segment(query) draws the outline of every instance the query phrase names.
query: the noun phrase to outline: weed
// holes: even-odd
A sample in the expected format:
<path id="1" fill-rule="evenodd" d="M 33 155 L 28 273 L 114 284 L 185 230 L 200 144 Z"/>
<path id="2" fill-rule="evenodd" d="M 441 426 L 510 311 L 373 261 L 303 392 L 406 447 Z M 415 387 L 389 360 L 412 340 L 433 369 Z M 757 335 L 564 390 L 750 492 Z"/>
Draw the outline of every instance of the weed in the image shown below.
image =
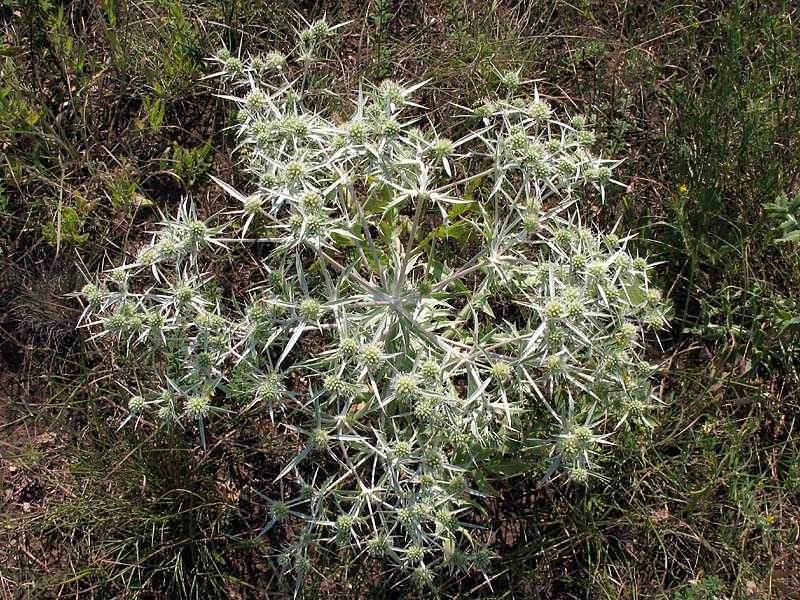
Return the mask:
<path id="1" fill-rule="evenodd" d="M 648 415 L 657 401 L 648 382 L 654 368 L 639 356 L 645 329 L 662 327 L 668 309 L 648 278 L 649 261 L 626 252 L 627 238 L 586 228 L 570 208 L 586 193 L 602 201 L 618 162 L 592 153 L 595 137 L 584 119 L 560 120 L 536 89 L 526 103 L 518 70 L 498 74 L 505 98 L 485 102 L 467 113 L 472 131 L 455 141 L 413 127 L 403 114 L 418 87 L 387 80 L 359 91 L 353 116 L 341 125 L 303 104 L 307 89 L 294 87 L 289 63 L 257 56 L 245 62 L 224 50 L 214 58 L 220 76 L 244 92 L 228 98 L 238 104 L 239 135 L 256 192 L 245 194 L 218 182 L 236 202 L 236 222 L 201 219 L 192 203 L 184 201 L 175 218 L 164 217 L 151 243 L 140 248 L 135 262 L 113 269 L 106 279 L 84 286 L 85 320 L 97 339 L 112 339 L 138 357 L 141 365 L 158 364 L 157 355 L 170 357 L 164 368 L 141 374 L 123 425 L 155 414 L 167 427 L 196 422 L 205 447 L 206 425 L 235 410 L 235 400 L 263 410 L 301 440 L 301 451 L 283 467 L 277 479 L 298 491 L 270 498 L 270 518 L 261 533 L 280 527 L 292 540 L 277 557 L 281 569 L 295 574 L 298 588 L 313 574 L 317 542 L 333 543 L 351 561 L 364 553 L 390 561 L 419 586 L 434 588 L 440 572 L 487 571 L 492 557 L 469 510 L 473 499 L 495 491 L 492 482 L 547 465 L 541 474 L 542 484 L 559 473 L 580 486 L 600 474 L 600 458 L 615 432 L 654 426 Z M 234 252 L 239 243 L 271 245 L 262 267 L 266 282 L 248 290 L 244 306 L 215 292 L 212 273 L 217 251 Z M 318 20 L 299 33 L 296 80 L 308 83 L 336 29 Z M 481 240 L 473 257 L 448 264 L 436 248 L 445 238 Z M 292 390 L 288 379 L 293 372 L 308 380 L 306 393 Z M 300 351 L 304 343 L 317 346 L 311 357 Z"/>
<path id="2" fill-rule="evenodd" d="M 245 63 L 267 45 L 290 55 L 290 14 L 352 21 L 335 41 L 342 74 L 309 62 L 304 105 L 339 131 L 352 112 L 354 80 L 387 76 L 430 83 L 418 90 L 403 115 L 428 131 L 424 141 L 454 139 L 453 180 L 469 174 L 478 141 L 457 145 L 482 121 L 456 118 L 494 95 L 507 74 L 531 74 L 562 85 L 535 84 L 553 105 L 565 103 L 564 123 L 583 113 L 607 155 L 629 157 L 613 171 L 628 187 L 607 186 L 606 204 L 593 201 L 581 215 L 640 232 L 626 247 L 633 257 L 646 249 L 661 262 L 648 275 L 666 283 L 677 306 L 673 326 L 661 339 L 667 352 L 659 403 L 646 416 L 653 428 L 619 428 L 595 459 L 598 474 L 588 485 L 537 485 L 552 463 L 548 445 L 521 452 L 516 437 L 465 476 L 480 494 L 458 516 L 478 542 L 492 541 L 488 580 L 476 569 L 436 581 L 441 597 L 732 597 L 793 597 L 799 589 L 793 524 L 798 520 L 797 385 L 796 369 L 798 264 L 793 238 L 791 200 L 798 192 L 797 9 L 789 2 L 626 3 L 540 2 L 339 3 L 251 2 L 108 2 L 98 3 L 7 2 L 1 9 L 0 161 L 3 165 L 0 201 L 0 418 L 4 442 L 0 585 L 18 595 L 108 597 L 256 597 L 279 592 L 280 548 L 301 542 L 303 518 L 292 515 L 255 540 L 254 535 L 301 492 L 297 473 L 272 481 L 301 451 L 317 415 L 300 400 L 319 396 L 321 420 L 341 415 L 325 406 L 325 369 L 302 363 L 330 348 L 336 315 L 354 308 L 331 305 L 321 266 L 304 240 L 301 269 L 291 264 L 274 274 L 274 238 L 293 200 L 274 215 L 249 172 L 236 179 L 248 202 L 224 200 L 205 184 L 205 172 L 230 180 L 231 162 L 249 159 L 219 130 L 233 101 L 213 100 L 206 81 L 198 81 L 207 49 L 221 42 Z M 312 318 L 319 302 L 320 330 L 304 332 L 282 364 L 276 340 L 256 382 L 249 360 L 224 362 L 227 389 L 197 400 L 194 414 L 207 414 L 206 452 L 199 451 L 197 421 L 180 418 L 154 436 L 160 363 L 174 382 L 205 371 L 214 348 L 188 362 L 181 346 L 150 359 L 104 339 L 85 340 L 86 352 L 78 352 L 73 313 L 60 295 L 82 276 L 70 265 L 76 242 L 91 274 L 110 261 L 131 266 L 163 222 L 172 222 L 191 178 L 198 222 L 227 229 L 212 236 L 228 250 L 200 250 L 214 278 L 184 281 L 234 324 L 252 312 L 254 335 L 271 338 L 279 309 Z M 305 583 L 307 597 L 418 597 L 388 560 L 338 561 L 338 520 L 349 483 L 341 482 L 318 533 L 324 538 Z M 423 253 L 408 281 L 425 291 L 422 265 L 440 263 L 429 275 L 435 283 L 482 246 L 479 209 L 492 197 L 486 180 L 457 188 L 471 203 L 454 206 L 446 226 L 441 213 L 424 212 L 417 241 Z M 466 318 L 476 309 L 475 340 L 493 323 L 519 323 L 518 302 L 499 286 L 476 308 L 468 300 L 486 274 L 479 268 L 440 299 Z M 358 192 L 376 249 L 384 245 L 383 203 L 367 180 Z M 313 483 L 312 465 L 325 474 L 341 473 L 335 448 L 312 453 L 297 465 L 300 476 Z M 393 214 L 391 227 L 404 248 L 414 223 L 414 202 Z M 213 150 L 176 178 L 175 145 L 193 155 L 213 136 Z M 414 385 L 392 373 L 379 393 L 412 398 Z M 366 250 L 359 273 L 385 265 L 388 252 Z M 341 265 L 359 251 L 348 240 L 331 237 Z M 161 285 L 144 272 L 131 283 L 130 297 Z M 429 546 L 407 544 L 399 555 L 431 561 Z M 113 432 L 133 400 L 135 431 Z M 486 373 L 508 383 L 506 363 L 485 361 Z M 287 295 L 302 270 L 312 294 Z M 424 394 L 433 367 L 424 362 L 415 370 Z M 657 361 L 656 339 L 647 335 L 641 341 L 649 360 Z M 457 374 L 452 383 L 462 398 L 471 380 Z M 355 541 L 366 530 L 360 521 L 351 530 Z M 531 435 L 545 442 L 557 427 Z M 553 220 L 539 219 L 546 237 Z M 301 73 L 291 59 L 283 72 Z M 272 428 L 271 419 L 299 429 Z M 124 387 L 108 386 L 112 372 Z M 77 457 L 66 469 L 60 457 Z"/>

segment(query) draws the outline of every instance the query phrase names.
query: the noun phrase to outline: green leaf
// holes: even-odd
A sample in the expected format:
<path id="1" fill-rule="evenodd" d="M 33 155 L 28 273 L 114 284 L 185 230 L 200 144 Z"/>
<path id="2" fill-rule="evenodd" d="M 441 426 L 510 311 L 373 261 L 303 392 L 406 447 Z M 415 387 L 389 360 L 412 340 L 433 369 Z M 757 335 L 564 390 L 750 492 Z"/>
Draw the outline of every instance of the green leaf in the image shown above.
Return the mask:
<path id="1" fill-rule="evenodd" d="M 530 461 L 509 459 L 495 462 L 490 462 L 483 467 L 486 472 L 504 477 L 509 478 L 529 473 L 535 470 L 535 466 Z"/>

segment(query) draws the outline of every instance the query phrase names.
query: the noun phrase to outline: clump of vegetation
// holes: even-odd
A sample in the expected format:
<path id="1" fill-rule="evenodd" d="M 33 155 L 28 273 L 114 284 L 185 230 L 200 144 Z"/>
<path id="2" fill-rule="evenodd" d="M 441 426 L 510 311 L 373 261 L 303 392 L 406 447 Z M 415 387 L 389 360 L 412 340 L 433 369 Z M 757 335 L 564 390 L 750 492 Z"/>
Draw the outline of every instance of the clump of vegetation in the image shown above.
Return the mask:
<path id="1" fill-rule="evenodd" d="M 439 573 L 487 569 L 491 556 L 475 506 L 487 489 L 482 473 L 509 475 L 538 470 L 543 483 L 557 475 L 579 485 L 602 475 L 603 450 L 621 429 L 653 427 L 649 411 L 657 401 L 649 383 L 654 368 L 642 358 L 641 344 L 646 332 L 664 325 L 667 306 L 649 278 L 650 263 L 625 249 L 629 237 L 599 231 L 583 223 L 576 205 L 588 199 L 602 202 L 618 161 L 594 153 L 595 136 L 582 117 L 563 117 L 513 70 L 500 75 L 502 95 L 464 111 L 466 134 L 454 141 L 436 134 L 435 125 L 406 115 L 420 84 L 408 85 L 389 80 L 359 88 L 352 116 L 342 123 L 333 118 L 312 82 L 320 79 L 326 41 L 336 29 L 319 20 L 303 31 L 291 57 L 273 53 L 242 58 L 224 49 L 212 59 L 234 93 L 224 96 L 237 106 L 238 138 L 249 182 L 244 193 L 219 180 L 235 205 L 203 220 L 188 198 L 173 217 L 165 217 L 134 259 L 83 287 L 84 323 L 99 337 L 121 346 L 141 365 L 126 422 L 155 417 L 165 426 L 197 424 L 205 446 L 205 426 L 227 413 L 262 410 L 298 439 L 299 451 L 277 475 L 286 496 L 271 498 L 270 519 L 262 531 L 281 526 L 291 538 L 276 560 L 301 581 L 313 571 L 320 541 L 335 545 L 351 559 L 367 554 L 400 566 L 419 585 L 434 586 Z M 223 259 L 243 247 L 260 250 L 247 271 L 259 274 L 243 293 L 226 294 L 214 280 Z"/>
<path id="2" fill-rule="evenodd" d="M 578 2 L 248 2 L 144 1 L 133 3 L 6 2 L 0 9 L 0 164 L 0 477 L 4 485 L 0 523 L 0 586 L 16 598 L 258 598 L 282 594 L 318 598 L 457 597 L 764 598 L 797 596 L 800 463 L 796 431 L 800 269 L 796 251 L 800 160 L 800 58 L 795 4 L 713 0 L 705 3 Z M 561 282 L 589 293 L 595 288 L 579 274 L 583 251 L 610 261 L 615 232 L 631 262 L 647 252 L 646 291 L 658 281 L 675 306 L 668 328 L 655 335 L 641 313 L 630 318 L 638 329 L 631 356 L 660 364 L 657 380 L 624 367 L 619 374 L 659 390 L 638 417 L 609 392 L 607 405 L 586 368 L 603 363 L 572 330 L 600 332 L 590 340 L 607 351 L 616 316 L 593 296 L 583 302 L 595 330 L 583 318 L 562 317 L 569 354 L 518 355 L 523 328 L 559 313 Z M 557 188 L 537 204 L 524 195 L 524 149 L 563 134 L 566 146 L 580 135 L 588 157 L 615 157 L 608 183 L 578 177 L 568 190 L 554 171 L 536 176 Z M 387 208 L 419 175 L 409 163 L 377 173 L 385 156 L 428 164 L 430 188 L 448 199 L 424 199 L 413 242 L 416 195 Z M 485 382 L 490 416 L 462 450 L 443 438 L 443 423 L 466 424 L 480 408 L 471 398 Z M 380 123 L 381 83 L 386 77 L 413 91 Z M 546 132 L 520 122 L 538 92 L 550 107 Z M 333 31 L 320 25 L 293 48 L 297 17 L 350 23 Z M 319 156 L 353 179 L 353 192 L 340 192 Z M 401 273 L 400 305 L 423 329 L 389 306 L 394 273 Z M 553 283 L 535 284 L 533 262 L 554 264 Z M 81 305 L 68 295 L 87 281 L 84 324 L 75 331 Z M 481 266 L 486 237 L 492 237 L 500 267 Z M 270 180 L 296 158 L 297 193 L 281 178 Z M 406 526 L 400 489 L 423 510 Z M 257 128 L 295 116 L 292 135 Z M 551 355 L 568 368 L 562 376 L 536 365 Z M 586 424 L 597 439 L 584 454 L 575 451 Z M 326 149 L 319 137 L 336 134 L 344 157 Z M 182 281 L 184 305 L 161 299 Z M 429 329 L 455 352 L 447 356 L 421 330 Z M 363 494 L 371 485 L 388 505 L 369 505 Z M 434 505 L 453 512 L 450 522 L 426 512 Z M 387 426 L 396 437 L 384 439 L 380 456 L 376 431 Z M 410 256 L 405 273 L 388 261 Z M 384 545 L 377 527 L 396 526 Z M 567 433 L 571 393 L 575 437 Z M 342 271 L 350 266 L 371 288 Z M 231 50 L 205 59 L 221 43 Z M 624 313 L 624 296 L 609 303 Z M 385 472 L 401 482 L 389 488 Z"/>

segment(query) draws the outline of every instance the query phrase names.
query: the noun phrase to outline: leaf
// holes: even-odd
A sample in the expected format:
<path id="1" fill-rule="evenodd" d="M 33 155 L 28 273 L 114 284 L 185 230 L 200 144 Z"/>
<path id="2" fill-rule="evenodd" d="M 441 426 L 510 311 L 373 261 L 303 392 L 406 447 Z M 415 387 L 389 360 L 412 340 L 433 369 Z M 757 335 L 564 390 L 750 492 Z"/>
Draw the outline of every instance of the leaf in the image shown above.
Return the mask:
<path id="1" fill-rule="evenodd" d="M 280 480 L 284 477 L 290 472 L 306 458 L 311 451 L 310 447 L 306 447 L 291 461 L 287 464 L 281 472 L 277 475 L 273 481 L 276 482 Z"/>
<path id="2" fill-rule="evenodd" d="M 532 462 L 523 460 L 515 460 L 511 459 L 494 462 L 490 462 L 483 467 L 487 472 L 509 478 L 529 473 L 535 470 L 535 466 Z"/>
<path id="3" fill-rule="evenodd" d="M 477 177 L 469 181 L 466 185 L 462 194 L 463 198 L 468 201 L 472 201 L 475 191 L 479 186 L 482 181 L 483 177 Z"/>
<path id="4" fill-rule="evenodd" d="M 499 492 L 486 478 L 482 470 L 477 467 L 472 473 L 472 477 L 475 482 L 477 488 L 480 492 L 494 496 L 499 496 Z"/>
<path id="5" fill-rule="evenodd" d="M 800 230 L 796 230 L 790 232 L 775 241 L 784 243 L 795 242 L 800 242 Z"/>
<path id="6" fill-rule="evenodd" d="M 460 203 L 454 205 L 452 209 L 448 213 L 448 217 L 450 221 L 454 221 L 455 219 L 463 214 L 472 210 L 476 203 L 471 201 L 470 202 Z"/>

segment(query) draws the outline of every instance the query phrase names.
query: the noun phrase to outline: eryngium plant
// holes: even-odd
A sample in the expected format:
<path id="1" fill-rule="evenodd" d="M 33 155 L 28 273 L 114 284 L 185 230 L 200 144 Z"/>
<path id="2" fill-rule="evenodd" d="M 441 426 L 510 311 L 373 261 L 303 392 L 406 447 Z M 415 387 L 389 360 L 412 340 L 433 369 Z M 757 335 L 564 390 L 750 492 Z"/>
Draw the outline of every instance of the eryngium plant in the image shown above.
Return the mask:
<path id="1" fill-rule="evenodd" d="M 243 192 L 219 180 L 234 205 L 205 221 L 186 200 L 130 261 L 84 288 L 86 327 L 157 368 L 131 399 L 128 421 L 146 413 L 168 424 L 198 422 L 200 429 L 226 412 L 261 410 L 299 441 L 299 451 L 278 475 L 280 493 L 269 493 L 271 519 L 263 529 L 281 526 L 288 536 L 277 562 L 300 581 L 311 572 L 322 541 L 349 557 L 376 556 L 402 567 L 419 584 L 433 586 L 440 573 L 486 569 L 491 559 L 474 507 L 483 494 L 482 473 L 510 474 L 538 468 L 542 482 L 557 476 L 582 485 L 601 474 L 602 453 L 622 428 L 650 426 L 652 367 L 641 358 L 644 331 L 664 324 L 666 306 L 648 278 L 649 263 L 625 250 L 629 237 L 600 232 L 580 220 L 577 202 L 582 199 L 602 200 L 618 163 L 593 153 L 594 137 L 582 117 L 560 118 L 547 101 L 513 72 L 502 75 L 503 95 L 464 112 L 463 138 L 442 138 L 423 117 L 406 117 L 419 86 L 390 81 L 359 88 L 352 116 L 343 121 L 325 109 L 325 96 L 309 93 L 308 82 L 318 79 L 318 57 L 333 29 L 319 21 L 301 34 L 295 66 L 281 53 L 242 59 L 224 51 L 213 58 L 237 108 L 239 149 L 250 183 Z M 229 253 L 249 258 L 261 281 L 230 298 L 215 286 L 213 266 Z"/>

